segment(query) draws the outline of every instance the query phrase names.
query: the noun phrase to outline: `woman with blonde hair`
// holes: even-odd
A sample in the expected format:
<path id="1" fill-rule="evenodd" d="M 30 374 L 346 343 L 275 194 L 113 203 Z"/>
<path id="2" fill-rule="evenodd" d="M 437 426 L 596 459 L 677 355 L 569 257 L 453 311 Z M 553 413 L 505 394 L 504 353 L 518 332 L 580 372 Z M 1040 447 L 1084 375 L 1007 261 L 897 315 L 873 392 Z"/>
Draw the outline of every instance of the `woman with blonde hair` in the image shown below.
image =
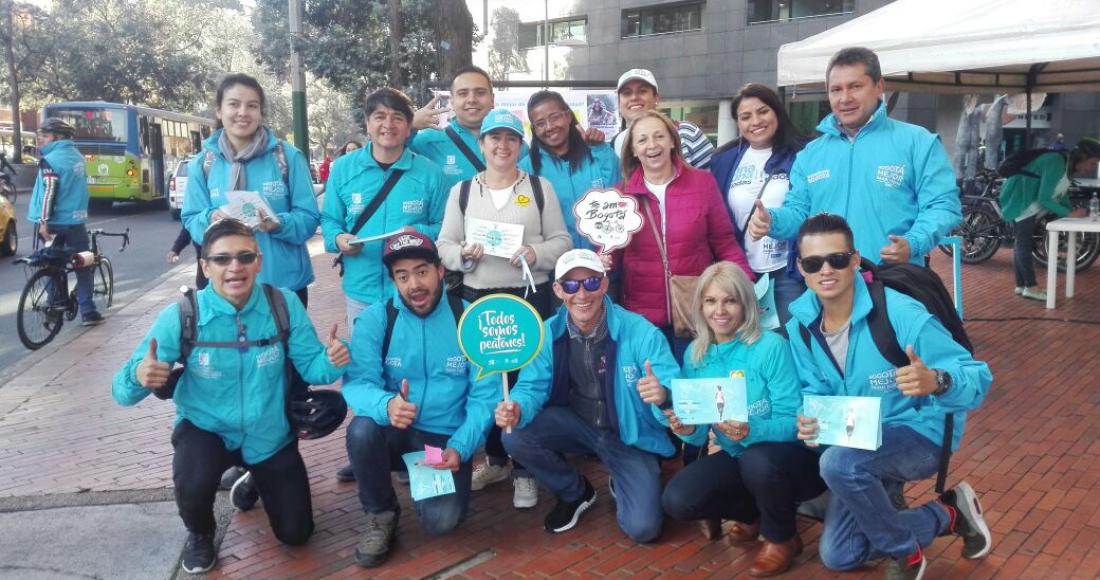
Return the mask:
<path id="1" fill-rule="evenodd" d="M 794 522 L 798 503 L 818 496 L 827 488 L 818 473 L 817 454 L 796 440 L 796 414 L 802 403 L 801 386 L 787 342 L 776 333 L 762 331 L 753 285 L 740 266 L 721 261 L 706 268 L 700 276 L 692 302 L 691 314 L 696 336 L 685 357 L 683 377 L 689 379 L 743 376 L 747 394 L 748 422 L 730 420 L 710 425 L 684 425 L 671 409 L 666 411 L 671 429 L 687 443 L 703 446 L 710 431 L 723 451 L 697 459 L 674 476 L 661 496 L 664 511 L 678 520 L 700 520 L 705 537 L 718 539 L 723 518 L 736 521 L 729 533 L 732 542 L 754 543 L 761 534 L 765 540 L 749 572 L 755 577 L 772 576 L 787 571 L 803 547 Z"/>

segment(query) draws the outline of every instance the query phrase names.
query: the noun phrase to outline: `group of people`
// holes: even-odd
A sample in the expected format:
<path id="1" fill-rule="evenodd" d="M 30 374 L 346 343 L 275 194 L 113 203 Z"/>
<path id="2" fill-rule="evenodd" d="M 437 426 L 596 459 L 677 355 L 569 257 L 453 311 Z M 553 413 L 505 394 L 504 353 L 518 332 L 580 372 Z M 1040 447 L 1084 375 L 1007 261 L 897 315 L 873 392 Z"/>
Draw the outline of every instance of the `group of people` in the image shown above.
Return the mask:
<path id="1" fill-rule="evenodd" d="M 966 412 L 979 407 L 993 378 L 919 301 L 889 289 L 884 298 L 906 364 L 897 364 L 876 349 L 868 321 L 874 307 L 862 261 L 924 264 L 924 256 L 960 219 L 958 192 L 946 153 L 934 134 L 887 117 L 878 58 L 868 49 L 849 48 L 832 57 L 826 77 L 832 113 L 817 127 L 822 136 L 804 145 L 773 89 L 750 83 L 734 97 L 740 139 L 716 152 L 695 125 L 675 122 L 656 110 L 660 97 L 652 71 L 631 69 L 617 83 L 625 129 L 608 145 L 600 131 L 583 130 L 560 94 L 541 90 L 529 100 L 530 146 L 519 118 L 495 106 L 491 78 L 477 67 L 464 67 L 452 78 L 450 108 L 431 102 L 418 110 L 399 90 L 380 88 L 363 101 L 368 142 L 332 162 L 322 209 L 316 205 L 304 156 L 264 127 L 264 91 L 250 76 L 230 75 L 217 90 L 218 128 L 192 163 L 181 219 L 202 251 L 201 267 L 210 281 L 191 309 L 197 335 L 184 350 L 185 316 L 176 304 L 165 309 L 113 381 L 115 401 L 131 405 L 171 384 L 179 417 L 173 437 L 176 496 L 189 536 L 182 566 L 191 573 L 215 566 L 213 502 L 224 469 L 237 465 L 230 500 L 241 510 L 263 502 L 276 537 L 287 544 L 303 544 L 313 531 L 308 482 L 286 407 L 305 386 L 342 380 L 342 397 L 354 415 L 346 431 L 348 463 L 337 478 L 355 482 L 367 523 L 355 555 L 362 566 L 381 566 L 392 551 L 401 511 L 390 473 L 405 471 L 399 456 L 431 445 L 443 449 L 436 468 L 453 471 L 456 492 L 413 502 L 421 526 L 434 535 L 459 527 L 468 512 L 471 493 L 512 476 L 516 509 L 536 507 L 540 486 L 557 497 L 544 526 L 554 534 L 572 530 L 599 495 L 566 454 L 594 454 L 607 469 L 619 527 L 636 542 L 658 541 L 665 517 L 700 521 L 709 539 L 719 537 L 726 519 L 732 541 L 761 544 L 749 573 L 766 577 L 787 571 L 803 548 L 794 523 L 797 505 L 831 491 L 819 552 L 826 567 L 843 571 L 886 557 L 890 578 L 920 578 L 926 565 L 922 550 L 939 535 L 958 534 L 969 559 L 987 555 L 992 542 L 975 491 L 964 482 L 919 507 L 894 506 L 904 484 L 934 474 L 947 415 L 954 415 L 951 450 L 962 440 Z M 544 319 L 545 339 L 535 359 L 512 377 L 506 402 L 497 376 L 480 377 L 458 344 L 457 321 L 471 301 L 498 292 L 525 298 Z M 803 394 L 881 397 L 883 442 L 877 451 L 817 446 L 817 418 L 803 414 Z M 728 377 L 740 372 L 746 379 L 749 420 L 685 426 L 673 409 L 673 379 Z M 636 199 L 644 224 L 626 247 L 605 255 L 578 231 L 572 207 L 587 190 L 611 188 Z M 305 313 L 313 270 L 304 244 L 319 228 L 341 268 L 350 341 L 341 340 L 336 326 L 320 339 Z M 226 191 L 259 191 L 276 214 L 253 229 L 225 215 Z M 509 256 L 471 238 L 475 220 L 522 226 L 521 243 Z M 774 331 L 763 326 L 753 280 L 768 278 L 783 327 Z M 682 446 L 686 466 L 662 486 L 660 465 Z M 286 301 L 289 321 L 281 333 L 271 287 Z M 441 130 L 436 119 L 448 111 L 454 116 Z"/>

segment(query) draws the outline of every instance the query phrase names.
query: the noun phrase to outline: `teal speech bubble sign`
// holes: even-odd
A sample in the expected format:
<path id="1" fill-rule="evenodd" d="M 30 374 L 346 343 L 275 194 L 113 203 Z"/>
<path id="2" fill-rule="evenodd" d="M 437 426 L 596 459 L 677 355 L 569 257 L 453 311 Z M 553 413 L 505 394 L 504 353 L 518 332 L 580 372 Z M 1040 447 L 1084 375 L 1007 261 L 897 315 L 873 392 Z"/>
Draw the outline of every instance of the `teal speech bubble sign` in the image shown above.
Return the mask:
<path id="1" fill-rule="evenodd" d="M 465 311 L 458 324 L 458 341 L 463 353 L 470 362 L 479 368 L 478 380 L 496 372 L 509 372 L 526 366 L 540 351 L 544 336 L 542 320 L 535 309 L 527 302 L 515 296 L 507 294 L 490 294 L 472 303 Z"/>

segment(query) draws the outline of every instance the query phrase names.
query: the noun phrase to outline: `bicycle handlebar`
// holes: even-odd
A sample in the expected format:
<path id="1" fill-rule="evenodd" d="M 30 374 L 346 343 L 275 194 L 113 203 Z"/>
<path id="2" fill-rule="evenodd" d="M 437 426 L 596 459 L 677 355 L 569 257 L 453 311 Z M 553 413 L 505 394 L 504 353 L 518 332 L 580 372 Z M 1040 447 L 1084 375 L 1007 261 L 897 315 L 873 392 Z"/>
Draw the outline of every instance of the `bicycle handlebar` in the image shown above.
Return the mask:
<path id="1" fill-rule="evenodd" d="M 119 250 L 120 253 L 124 251 L 130 241 L 129 234 L 129 228 L 126 228 L 124 232 L 116 233 L 108 232 L 102 229 L 94 229 L 89 231 L 89 233 L 93 238 L 98 236 L 115 237 L 123 237 L 123 242 L 121 247 Z"/>

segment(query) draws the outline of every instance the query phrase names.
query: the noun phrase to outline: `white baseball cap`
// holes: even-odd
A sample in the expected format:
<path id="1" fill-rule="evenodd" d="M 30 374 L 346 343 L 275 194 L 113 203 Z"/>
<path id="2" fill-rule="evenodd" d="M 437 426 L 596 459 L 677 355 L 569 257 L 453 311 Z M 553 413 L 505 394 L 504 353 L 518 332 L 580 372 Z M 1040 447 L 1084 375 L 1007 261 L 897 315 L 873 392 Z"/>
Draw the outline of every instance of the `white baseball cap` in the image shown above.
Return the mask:
<path id="1" fill-rule="evenodd" d="M 596 253 L 591 250 L 585 249 L 574 249 L 568 251 L 561 256 L 556 263 L 555 270 L 555 280 L 560 280 L 573 269 L 578 268 L 586 268 L 599 273 L 605 273 L 605 269 L 602 262 Z"/>
<path id="2" fill-rule="evenodd" d="M 655 92 L 659 92 L 658 85 L 656 80 L 652 72 L 646 69 L 631 69 L 623 74 L 619 79 L 617 85 L 617 91 L 621 91 L 625 84 L 633 80 L 640 80 L 652 86 Z"/>

